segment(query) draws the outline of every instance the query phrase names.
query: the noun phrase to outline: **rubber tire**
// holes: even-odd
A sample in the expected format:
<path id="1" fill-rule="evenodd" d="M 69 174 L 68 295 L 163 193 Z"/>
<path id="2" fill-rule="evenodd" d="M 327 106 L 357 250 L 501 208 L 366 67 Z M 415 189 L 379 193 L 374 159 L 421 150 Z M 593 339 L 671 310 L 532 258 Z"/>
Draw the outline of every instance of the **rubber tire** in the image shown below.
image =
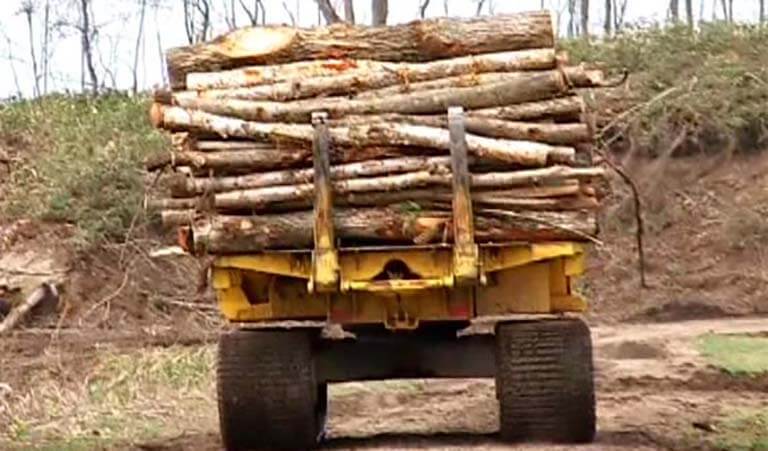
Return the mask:
<path id="1" fill-rule="evenodd" d="M 273 331 L 235 330 L 221 335 L 218 349 L 217 390 L 221 436 L 226 450 L 233 451 L 260 449 L 309 449 L 315 447 L 323 437 L 327 407 L 327 385 L 316 383 L 312 355 L 312 336 L 307 331 Z"/>
<path id="2" fill-rule="evenodd" d="M 564 443 L 587 443 L 594 440 L 596 425 L 592 348 L 590 332 L 586 324 L 579 319 L 554 319 L 550 320 L 502 323 L 496 326 L 496 390 L 500 405 L 500 433 L 502 440 L 510 442 L 541 441 Z"/>

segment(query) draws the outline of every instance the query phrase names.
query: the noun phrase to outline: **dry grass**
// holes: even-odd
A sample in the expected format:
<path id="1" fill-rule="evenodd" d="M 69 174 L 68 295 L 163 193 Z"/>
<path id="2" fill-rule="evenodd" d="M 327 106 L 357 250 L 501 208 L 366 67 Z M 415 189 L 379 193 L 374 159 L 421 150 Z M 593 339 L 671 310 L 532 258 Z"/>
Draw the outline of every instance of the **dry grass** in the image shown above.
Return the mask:
<path id="1" fill-rule="evenodd" d="M 107 349 L 99 353 L 95 365 L 69 382 L 59 369 L 52 367 L 29 375 L 28 389 L 22 393 L 13 393 L 13 387 L 0 388 L 0 449 L 87 450 L 119 444 L 142 442 L 160 437 L 172 437 L 187 433 L 215 430 L 216 416 L 213 369 L 214 365 L 214 350 L 212 346 L 194 347 L 151 348 L 122 353 Z"/>

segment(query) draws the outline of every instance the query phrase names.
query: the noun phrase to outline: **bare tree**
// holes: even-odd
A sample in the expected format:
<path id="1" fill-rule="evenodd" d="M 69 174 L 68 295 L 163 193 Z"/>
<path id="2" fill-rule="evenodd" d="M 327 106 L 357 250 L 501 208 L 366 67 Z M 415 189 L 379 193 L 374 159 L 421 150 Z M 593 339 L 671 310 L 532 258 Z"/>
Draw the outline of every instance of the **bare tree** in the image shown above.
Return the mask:
<path id="1" fill-rule="evenodd" d="M 613 14 L 614 26 L 613 24 L 614 33 L 619 33 L 623 28 L 624 23 L 628 4 L 628 0 L 613 0 Z"/>
<path id="2" fill-rule="evenodd" d="M 761 25 L 765 23 L 766 18 L 765 9 L 765 0 L 759 0 L 759 22 Z"/>
<path id="3" fill-rule="evenodd" d="M 33 20 L 33 16 L 36 8 L 34 4 L 31 0 L 27 0 L 22 3 L 21 9 L 19 13 L 24 15 L 26 19 L 28 28 L 28 35 L 31 61 L 33 73 L 33 95 L 36 97 L 40 95 L 40 78 L 38 68 L 38 61 L 35 48 Z"/>
<path id="4" fill-rule="evenodd" d="M 237 16 L 236 9 L 235 0 L 223 0 L 224 13 L 225 21 L 229 30 L 233 30 L 237 28 Z"/>
<path id="5" fill-rule="evenodd" d="M 318 7 L 319 11 L 327 24 L 331 24 L 335 23 L 342 22 L 342 20 L 337 13 L 333 6 L 331 5 L 330 0 L 316 0 Z"/>
<path id="6" fill-rule="evenodd" d="M 8 55 L 7 57 L 13 78 L 16 90 L 16 95 L 18 99 L 22 99 L 23 95 L 19 80 L 17 71 L 15 65 L 15 61 L 16 59 L 13 52 L 13 44 L 10 38 L 7 34 L 3 33 L 4 36 L 7 43 L 8 51 Z"/>
<path id="7" fill-rule="evenodd" d="M 243 0 L 239 0 L 241 7 L 248 17 L 251 25 L 255 26 L 259 24 L 259 16 L 261 13 L 261 22 L 263 26 L 266 22 L 266 11 L 262 0 L 254 0 L 252 7 L 247 6 Z"/>
<path id="8" fill-rule="evenodd" d="M 135 96 L 138 91 L 138 77 L 139 57 L 144 36 L 144 27 L 146 8 L 147 0 L 141 0 L 140 7 L 140 14 L 134 57 L 133 70 L 132 68 L 133 80 L 132 91 Z"/>
<path id="9" fill-rule="evenodd" d="M 569 18 L 568 29 L 567 34 L 569 38 L 575 37 L 577 33 L 576 26 L 576 0 L 568 0 L 568 8 Z"/>
<path id="10" fill-rule="evenodd" d="M 94 56 L 94 41 L 97 30 L 93 22 L 93 13 L 91 0 L 80 0 L 78 4 L 80 16 L 80 22 L 78 26 L 81 34 L 81 48 L 82 60 L 89 76 L 91 88 L 94 93 L 97 93 L 99 89 L 99 79 L 96 70 Z"/>
<path id="11" fill-rule="evenodd" d="M 355 15 L 353 1 L 351 0 L 344 0 L 343 7 L 344 5 L 344 13 L 345 21 L 354 25 L 355 21 Z"/>
<path id="12" fill-rule="evenodd" d="M 42 52 L 43 74 L 42 73 L 43 81 L 43 93 L 48 94 L 49 65 L 50 57 L 50 33 L 51 29 L 50 20 L 50 2 L 46 0 L 44 11 L 44 32 Z"/>
<path id="13" fill-rule="evenodd" d="M 422 0 L 419 6 L 419 15 L 421 19 L 425 19 L 426 11 L 430 3 L 430 0 Z"/>
<path id="14" fill-rule="evenodd" d="M 605 0 L 605 11 L 604 28 L 604 32 L 606 37 L 610 37 L 612 33 L 613 18 L 612 17 L 612 0 Z"/>
<path id="15" fill-rule="evenodd" d="M 721 0 L 721 5 L 723 12 L 725 21 L 731 23 L 733 22 L 733 0 Z"/>
<path id="16" fill-rule="evenodd" d="M 581 0 L 581 32 L 583 36 L 587 40 L 589 40 L 589 0 Z"/>
<path id="17" fill-rule="evenodd" d="M 189 44 L 193 44 L 198 42 L 205 41 L 208 37 L 211 26 L 211 13 L 210 0 L 182 0 L 183 4 L 185 30 Z"/>
<path id="18" fill-rule="evenodd" d="M 297 26 L 297 21 L 295 16 L 288 6 L 285 1 L 284 2 L 283 0 L 282 5 L 285 11 L 288 15 L 290 19 L 293 26 Z"/>
<path id="19" fill-rule="evenodd" d="M 690 30 L 693 30 L 694 26 L 693 0 L 685 0 L 685 4 L 687 24 Z"/>
<path id="20" fill-rule="evenodd" d="M 372 0 L 372 25 L 377 26 L 386 25 L 388 13 L 388 0 Z"/>
<path id="21" fill-rule="evenodd" d="M 485 2 L 485 0 L 477 0 L 477 3 L 475 15 L 478 16 L 481 14 L 483 6 L 484 6 Z"/>
<path id="22" fill-rule="evenodd" d="M 669 5 L 669 17 L 671 21 L 675 24 L 679 22 L 679 0 L 670 0 Z"/>
<path id="23" fill-rule="evenodd" d="M 449 14 L 449 0 L 444 0 L 443 5 L 444 12 L 445 16 L 448 16 Z"/>

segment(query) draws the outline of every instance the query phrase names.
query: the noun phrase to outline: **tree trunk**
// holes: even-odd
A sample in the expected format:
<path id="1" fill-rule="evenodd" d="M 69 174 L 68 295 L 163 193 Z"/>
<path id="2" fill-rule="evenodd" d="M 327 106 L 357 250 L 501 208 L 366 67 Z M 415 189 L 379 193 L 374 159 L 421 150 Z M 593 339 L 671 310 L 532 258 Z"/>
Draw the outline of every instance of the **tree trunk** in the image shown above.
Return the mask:
<path id="1" fill-rule="evenodd" d="M 606 37 L 610 37 L 612 33 L 612 25 L 613 21 L 612 12 L 612 0 L 605 0 L 605 11 L 604 28 L 604 32 Z"/>
<path id="2" fill-rule="evenodd" d="M 550 13 L 543 11 L 472 19 L 467 20 L 442 18 L 408 23 L 387 27 L 363 27 L 346 24 L 314 29 L 304 29 L 276 26 L 240 29 L 219 37 L 211 42 L 172 49 L 167 53 L 167 65 L 171 84 L 174 89 L 183 89 L 186 84 L 186 74 L 190 72 L 207 72 L 255 64 L 275 64 L 335 57 L 341 59 L 369 59 L 385 61 L 423 61 L 474 54 L 535 48 L 546 48 L 555 45 Z"/>
<path id="3" fill-rule="evenodd" d="M 312 140 L 313 132 L 311 125 L 302 125 L 250 122 L 214 115 L 203 112 L 154 104 L 151 116 L 154 126 L 172 129 L 198 129 L 217 133 L 223 136 L 280 140 L 285 139 L 299 140 L 308 142 Z M 330 128 L 331 138 L 336 145 L 345 146 L 413 146 L 446 150 L 450 149 L 448 131 L 431 127 L 402 124 L 379 124 Z M 468 134 L 466 138 L 469 151 L 480 160 L 486 160 L 518 164 L 528 166 L 544 166 L 548 161 L 571 162 L 575 159 L 575 151 L 572 147 L 556 146 L 535 142 L 491 139 Z"/>
<path id="4" fill-rule="evenodd" d="M 506 106 L 484 109 L 474 110 L 469 113 L 476 117 L 487 117 L 512 121 L 555 120 L 565 122 L 580 121 L 584 110 L 584 103 L 581 97 L 577 95 L 572 96 Z"/>
<path id="5" fill-rule="evenodd" d="M 344 11 L 345 21 L 350 24 L 356 24 L 355 17 L 354 6 L 352 0 L 344 0 Z"/>
<path id="6" fill-rule="evenodd" d="M 759 0 L 759 22 L 761 25 L 764 24 L 766 18 L 765 9 L 765 0 Z"/>
<path id="7" fill-rule="evenodd" d="M 311 210 L 277 215 L 251 216 L 220 216 L 199 220 L 192 228 L 193 249 L 199 254 L 222 254 L 256 252 L 268 249 L 291 248 L 311 248 L 313 241 L 313 215 Z M 451 212 L 431 211 L 413 212 L 390 208 L 370 209 L 335 209 L 334 214 L 335 229 L 338 239 L 349 242 L 369 242 L 398 244 L 437 242 L 445 236 L 451 239 Z M 511 213 L 505 217 L 475 214 L 475 239 L 480 242 L 583 240 L 596 232 L 595 216 L 591 213 L 571 212 L 532 212 L 517 214 Z"/>
<path id="8" fill-rule="evenodd" d="M 510 72 L 524 70 L 545 70 L 555 68 L 556 61 L 554 49 L 533 49 L 454 58 L 425 63 L 382 63 L 370 61 L 347 61 L 345 66 L 338 64 L 336 60 L 317 60 L 314 65 L 293 64 L 273 66 L 269 69 L 271 77 L 265 76 L 266 68 L 253 67 L 221 72 L 188 74 L 189 92 L 202 97 L 224 97 L 257 100 L 277 100 L 284 101 L 318 96 L 347 95 L 351 93 L 460 75 L 493 72 Z M 265 84 L 276 80 L 286 80 L 277 83 Z"/>
<path id="9" fill-rule="evenodd" d="M 326 111 L 332 119 L 353 114 L 372 114 L 391 113 L 414 114 L 444 113 L 450 106 L 461 105 L 466 109 L 497 107 L 520 103 L 547 99 L 565 94 L 568 90 L 565 77 L 561 71 L 543 71 L 508 74 L 506 81 L 467 87 L 449 87 L 433 90 L 391 95 L 384 98 L 360 99 L 349 99 L 344 97 L 322 98 L 284 102 L 255 101 L 232 99 L 213 99 L 178 96 L 172 96 L 173 104 L 190 109 L 200 110 L 210 113 L 264 122 L 288 122 L 309 123 L 313 112 Z M 589 83 L 579 84 L 591 73 L 599 74 L 599 71 L 569 71 L 565 72 L 570 83 L 583 86 Z"/>
<path id="10" fill-rule="evenodd" d="M 191 178 L 184 176 L 176 180 L 171 189 L 174 197 L 184 197 L 211 192 L 220 192 L 276 186 L 309 183 L 313 182 L 314 169 L 309 168 L 298 170 L 286 170 L 257 173 L 240 176 L 211 178 Z M 420 171 L 433 171 L 439 168 L 445 169 L 450 166 L 450 157 L 420 157 L 415 156 L 378 160 L 370 160 L 334 166 L 330 167 L 333 180 L 341 180 L 355 178 Z"/>
<path id="11" fill-rule="evenodd" d="M 501 119 L 495 119 L 489 116 L 476 116 L 473 111 L 468 111 L 465 117 L 465 127 L 467 132 L 481 136 L 506 139 L 535 141 L 553 144 L 573 145 L 576 143 L 593 141 L 593 137 L 587 124 L 581 123 L 539 123 L 508 121 Z M 387 114 L 388 115 L 372 115 L 348 116 L 341 119 L 330 121 L 331 125 L 340 126 L 398 123 L 444 128 L 448 127 L 447 116 L 431 115 L 427 116 Z"/>
<path id="12" fill-rule="evenodd" d="M 694 21 L 693 4 L 693 0 L 685 0 L 686 16 L 688 26 L 691 31 L 694 29 Z"/>
<path id="13" fill-rule="evenodd" d="M 675 24 L 679 22 L 679 0 L 670 0 L 669 5 L 669 14 L 671 21 Z"/>
<path id="14" fill-rule="evenodd" d="M 372 26 L 382 26 L 386 25 L 387 18 L 388 14 L 388 0 L 371 0 L 372 8 Z"/>
<path id="15" fill-rule="evenodd" d="M 580 179 L 588 180 L 604 176 L 604 171 L 600 168 L 574 168 L 555 166 L 542 169 L 476 174 L 471 175 L 471 187 L 476 188 L 489 188 L 498 189 L 503 188 Z M 436 165 L 430 168 L 398 175 L 340 180 L 333 180 L 333 192 L 339 194 L 401 190 L 428 185 L 450 185 L 451 177 L 445 166 Z M 272 186 L 237 190 L 216 194 L 214 204 L 216 208 L 240 210 L 264 210 L 277 203 L 298 201 L 311 198 L 314 192 L 314 184 L 309 183 L 294 185 Z M 202 179 L 198 179 L 198 184 L 210 188 L 214 183 L 207 183 Z"/>
<path id="16" fill-rule="evenodd" d="M 589 0 L 581 0 L 581 33 L 585 40 L 589 41 Z"/>
<path id="17" fill-rule="evenodd" d="M 340 18 L 332 5 L 331 6 L 330 0 L 315 0 L 318 5 L 318 7 L 324 18 L 327 24 L 332 24 L 336 23 L 341 22 L 341 18 Z"/>

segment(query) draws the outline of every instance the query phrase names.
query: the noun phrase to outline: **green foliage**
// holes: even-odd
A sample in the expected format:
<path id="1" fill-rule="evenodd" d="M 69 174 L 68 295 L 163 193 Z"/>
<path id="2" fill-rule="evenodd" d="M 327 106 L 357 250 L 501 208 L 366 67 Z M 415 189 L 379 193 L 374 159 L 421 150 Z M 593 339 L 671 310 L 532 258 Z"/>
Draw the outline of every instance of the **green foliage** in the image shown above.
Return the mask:
<path id="1" fill-rule="evenodd" d="M 631 30 L 611 40 L 591 44 L 579 39 L 562 43 L 574 62 L 594 63 L 614 73 L 627 69 L 631 75 L 628 89 L 619 94 L 627 99 L 625 108 L 643 104 L 633 125 L 634 139 L 639 137 L 646 148 L 663 153 L 665 149 L 681 132 L 685 132 L 687 147 L 702 150 L 750 151 L 764 146 L 768 131 L 768 28 L 764 27 L 718 23 L 702 23 L 699 31 L 692 33 L 686 26 Z M 671 88 L 672 91 L 653 102 L 647 103 Z"/>
<path id="2" fill-rule="evenodd" d="M 708 334 L 699 339 L 697 345 L 700 352 L 714 365 L 734 375 L 744 375 L 768 373 L 768 337 L 762 337 Z"/>
<path id="3" fill-rule="evenodd" d="M 74 223 L 81 243 L 89 244 L 104 240 L 121 240 L 139 211 L 144 191 L 144 181 L 141 162 L 147 154 L 162 149 L 165 145 L 162 135 L 152 128 L 147 119 L 148 100 L 143 98 L 132 98 L 118 93 L 94 98 L 86 96 L 52 96 L 0 106 L 0 147 L 9 148 L 22 161 L 14 167 L 6 186 L 4 199 L 0 199 L 0 216 L 13 218 L 28 217 L 46 221 Z"/>
<path id="4" fill-rule="evenodd" d="M 733 451 L 768 451 L 768 409 L 753 411 L 741 411 L 734 414 L 727 418 L 718 425 L 720 430 L 717 442 L 719 449 Z"/>

